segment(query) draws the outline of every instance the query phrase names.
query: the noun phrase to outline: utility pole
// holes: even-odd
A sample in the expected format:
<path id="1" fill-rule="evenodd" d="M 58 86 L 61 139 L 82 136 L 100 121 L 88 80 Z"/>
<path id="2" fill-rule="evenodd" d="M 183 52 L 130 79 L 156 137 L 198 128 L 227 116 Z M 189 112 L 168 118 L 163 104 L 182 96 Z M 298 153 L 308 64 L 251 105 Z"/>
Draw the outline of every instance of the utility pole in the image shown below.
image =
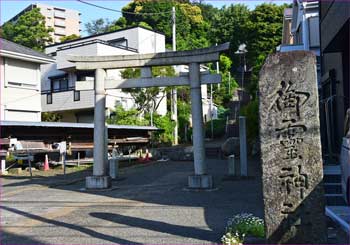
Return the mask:
<path id="1" fill-rule="evenodd" d="M 231 92 L 231 83 L 230 85 L 231 81 L 231 75 L 229 70 L 228 77 L 228 92 L 230 96 Z"/>
<path id="2" fill-rule="evenodd" d="M 213 133 L 214 129 L 213 124 L 213 87 L 211 83 L 210 86 L 210 112 L 211 128 L 211 137 L 213 140 L 214 136 Z"/>
<path id="3" fill-rule="evenodd" d="M 175 86 L 172 90 L 172 95 L 171 93 L 172 101 L 171 99 L 172 104 L 171 109 L 172 107 L 172 121 L 173 119 L 175 123 L 174 134 L 174 145 L 178 145 L 178 123 L 177 104 L 177 90 Z M 176 10 L 174 5 L 172 8 L 172 41 L 173 51 L 176 51 Z"/>
<path id="4" fill-rule="evenodd" d="M 221 73 L 220 72 L 219 67 L 219 61 L 216 62 L 216 66 L 217 74 Z M 218 87 L 220 90 L 220 83 L 218 83 Z M 217 47 L 217 42 L 216 45 Z"/>

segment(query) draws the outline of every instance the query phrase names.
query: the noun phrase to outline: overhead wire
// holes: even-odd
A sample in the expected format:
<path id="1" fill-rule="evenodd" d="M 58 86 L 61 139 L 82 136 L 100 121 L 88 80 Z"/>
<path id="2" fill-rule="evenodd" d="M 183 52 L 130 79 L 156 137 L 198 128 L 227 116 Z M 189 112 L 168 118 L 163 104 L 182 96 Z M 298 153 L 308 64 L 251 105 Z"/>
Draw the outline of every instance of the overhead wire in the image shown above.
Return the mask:
<path id="1" fill-rule="evenodd" d="M 91 3 L 81 0 L 76 0 L 79 2 L 92 6 L 102 9 L 115 12 L 127 14 L 134 15 L 158 15 L 172 13 L 172 11 L 157 12 L 139 13 L 125 11 L 119 10 L 114 9 L 106 7 Z"/>

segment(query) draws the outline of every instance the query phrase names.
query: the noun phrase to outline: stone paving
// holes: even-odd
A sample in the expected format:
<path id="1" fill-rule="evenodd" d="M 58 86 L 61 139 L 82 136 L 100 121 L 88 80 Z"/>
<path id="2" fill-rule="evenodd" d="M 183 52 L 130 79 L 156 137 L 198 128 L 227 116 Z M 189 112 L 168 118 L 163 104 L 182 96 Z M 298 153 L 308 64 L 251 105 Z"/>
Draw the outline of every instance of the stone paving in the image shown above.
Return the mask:
<path id="1" fill-rule="evenodd" d="M 18 178 L 9 176 L 2 178 L 1 212 L 1 223 L 2 227 L 1 244 L 142 244 L 146 243 L 159 244 L 200 244 L 219 243 L 228 218 L 237 213 L 248 212 L 263 218 L 262 199 L 260 177 L 258 162 L 251 160 L 249 164 L 249 174 L 255 177 L 247 180 L 223 181 L 227 168 L 225 160 L 208 160 L 209 172 L 213 174 L 216 191 L 197 192 L 186 190 L 187 178 L 193 171 L 193 162 L 166 162 L 149 164 L 139 167 L 131 167 L 122 170 L 121 174 L 122 180 L 113 182 L 113 187 L 110 191 L 88 192 L 84 191 L 84 182 L 79 174 L 68 174 L 65 179 L 59 178 L 60 183 L 53 177 L 42 177 L 30 181 L 27 176 Z"/>

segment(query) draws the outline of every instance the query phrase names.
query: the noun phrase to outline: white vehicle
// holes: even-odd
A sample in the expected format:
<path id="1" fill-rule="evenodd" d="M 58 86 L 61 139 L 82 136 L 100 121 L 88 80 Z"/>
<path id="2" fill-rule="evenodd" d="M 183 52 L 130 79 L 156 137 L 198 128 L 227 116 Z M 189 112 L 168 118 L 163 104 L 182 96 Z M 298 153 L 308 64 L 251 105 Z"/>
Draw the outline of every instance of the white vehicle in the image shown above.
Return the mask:
<path id="1" fill-rule="evenodd" d="M 350 205 L 350 138 L 343 137 L 343 141 L 341 151 L 340 160 L 341 164 L 342 182 L 342 191 L 344 198 L 348 205 Z"/>

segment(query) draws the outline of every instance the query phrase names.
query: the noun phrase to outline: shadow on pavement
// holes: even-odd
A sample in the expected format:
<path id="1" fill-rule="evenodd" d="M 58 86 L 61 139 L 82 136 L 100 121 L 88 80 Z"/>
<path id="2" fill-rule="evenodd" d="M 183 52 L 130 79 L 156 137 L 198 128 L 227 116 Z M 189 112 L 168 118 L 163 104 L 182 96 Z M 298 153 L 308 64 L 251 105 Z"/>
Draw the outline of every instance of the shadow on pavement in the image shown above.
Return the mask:
<path id="1" fill-rule="evenodd" d="M 122 244 L 137 244 L 137 243 L 122 239 L 116 238 L 118 237 L 106 235 L 84 227 L 55 220 L 49 219 L 36 215 L 21 211 L 17 209 L 8 207 L 0 206 L 0 209 L 6 210 L 23 216 L 32 219 L 57 226 L 59 226 L 78 231 L 86 234 L 90 236 L 115 243 Z M 34 242 L 29 242 L 31 243 L 24 243 L 27 244 L 38 244 Z M 10 244 L 14 244 L 12 240 Z M 3 244 L 3 240 L 2 243 L 0 244 Z"/>
<path id="2" fill-rule="evenodd" d="M 258 217 L 263 217 L 263 206 L 260 165 L 258 160 L 250 159 L 249 164 L 249 175 L 256 177 L 248 180 L 222 181 L 226 174 L 227 162 L 220 160 L 208 160 L 208 172 L 213 175 L 215 185 L 219 190 L 210 192 L 204 191 L 196 192 L 183 190 L 187 185 L 187 177 L 193 173 L 193 162 L 178 162 L 156 163 L 135 168 L 126 169 L 120 176 L 126 178 L 122 181 L 114 181 L 113 185 L 119 187 L 113 191 L 85 192 L 86 193 L 113 198 L 142 202 L 146 204 L 164 205 L 179 208 L 202 208 L 205 222 L 209 228 L 201 229 L 194 224 L 186 226 L 172 224 L 143 218 L 126 216 L 105 210 L 89 213 L 94 217 L 137 228 L 141 228 L 193 239 L 205 240 L 217 243 L 223 235 L 227 220 L 235 214 L 242 212 L 252 213 Z M 64 185 L 52 184 L 56 181 L 60 182 L 63 178 L 48 177 L 17 182 L 7 183 L 4 187 L 17 187 L 35 184 L 40 184 L 55 189 L 73 191 L 77 192 L 78 198 L 85 183 L 81 176 L 87 176 L 92 172 L 84 171 L 84 173 L 67 174 L 65 181 L 80 178 L 80 182 Z M 134 242 L 107 235 L 76 225 L 48 219 L 12 208 L 3 206 L 1 208 L 33 219 L 79 231 L 94 237 L 107 241 L 124 244 L 133 244 Z"/>
<path id="3" fill-rule="evenodd" d="M 217 237 L 213 236 L 213 232 L 194 227 L 182 226 L 171 224 L 159 221 L 148 220 L 144 219 L 112 213 L 105 213 L 98 212 L 94 213 L 90 213 L 91 217 L 99 218 L 104 220 L 111 221 L 116 223 L 154 231 L 169 234 L 201 240 L 205 240 L 215 242 L 217 241 Z"/>

